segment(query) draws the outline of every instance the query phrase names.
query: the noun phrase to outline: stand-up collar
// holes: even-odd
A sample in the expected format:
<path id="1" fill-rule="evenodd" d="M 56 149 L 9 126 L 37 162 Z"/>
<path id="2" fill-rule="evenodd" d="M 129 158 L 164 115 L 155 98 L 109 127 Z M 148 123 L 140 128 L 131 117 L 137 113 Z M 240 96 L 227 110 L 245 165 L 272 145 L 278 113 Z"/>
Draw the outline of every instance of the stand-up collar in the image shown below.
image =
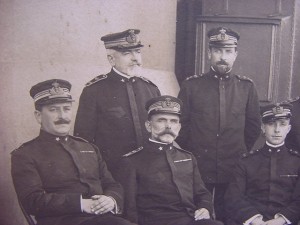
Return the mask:
<path id="1" fill-rule="evenodd" d="M 210 72 L 213 77 L 220 80 L 226 80 L 230 79 L 231 75 L 231 70 L 225 74 L 219 74 L 219 73 L 215 71 L 213 67 L 210 67 Z"/>
<path id="2" fill-rule="evenodd" d="M 268 155 L 281 152 L 287 148 L 285 146 L 284 143 L 280 145 L 276 146 L 268 144 L 270 143 L 265 143 L 264 148 L 263 146 L 262 152 L 264 155 Z"/>
<path id="3" fill-rule="evenodd" d="M 168 143 L 159 142 L 151 139 L 150 138 L 148 142 L 152 149 L 154 149 L 160 151 L 172 150 L 173 148 L 173 143 L 167 144 Z"/>
<path id="4" fill-rule="evenodd" d="M 124 83 L 129 82 L 134 82 L 136 81 L 136 77 L 134 76 L 129 76 L 123 73 L 122 73 L 113 67 L 112 68 L 111 72 L 114 76 L 114 80 L 115 79 L 119 81 Z"/>
<path id="5" fill-rule="evenodd" d="M 68 135 L 64 136 L 59 136 L 51 134 L 41 129 L 40 131 L 39 138 L 44 141 L 55 142 L 67 142 L 69 139 Z"/>

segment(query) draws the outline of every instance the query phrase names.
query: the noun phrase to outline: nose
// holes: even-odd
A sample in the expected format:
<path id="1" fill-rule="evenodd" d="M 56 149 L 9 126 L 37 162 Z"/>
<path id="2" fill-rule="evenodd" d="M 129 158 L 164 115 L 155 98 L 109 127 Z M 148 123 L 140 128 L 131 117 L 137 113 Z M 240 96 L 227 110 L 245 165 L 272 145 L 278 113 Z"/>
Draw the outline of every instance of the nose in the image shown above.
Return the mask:
<path id="1" fill-rule="evenodd" d="M 58 118 L 63 119 L 65 119 L 67 114 L 64 110 L 59 110 L 58 113 Z"/>
<path id="2" fill-rule="evenodd" d="M 279 131 L 279 127 L 277 123 L 276 122 L 274 129 L 275 133 L 278 133 Z"/>
<path id="3" fill-rule="evenodd" d="M 131 60 L 134 61 L 139 61 L 139 56 L 138 58 L 139 53 L 135 52 L 132 52 L 131 56 Z"/>
<path id="4" fill-rule="evenodd" d="M 169 129 L 171 128 L 171 122 L 167 121 L 165 125 L 166 128 Z"/>

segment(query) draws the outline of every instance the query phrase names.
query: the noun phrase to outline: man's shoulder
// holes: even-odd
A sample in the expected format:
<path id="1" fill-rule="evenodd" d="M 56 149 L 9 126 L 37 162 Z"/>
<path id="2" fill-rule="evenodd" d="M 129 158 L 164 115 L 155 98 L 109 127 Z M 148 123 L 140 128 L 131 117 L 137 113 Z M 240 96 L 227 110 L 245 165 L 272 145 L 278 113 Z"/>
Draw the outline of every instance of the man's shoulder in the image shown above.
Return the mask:
<path id="1" fill-rule="evenodd" d="M 290 102 L 293 106 L 298 105 L 299 105 L 300 101 L 300 96 L 298 96 L 296 97 L 288 100 L 289 104 Z"/>
<path id="2" fill-rule="evenodd" d="M 253 83 L 253 80 L 250 78 L 249 77 L 235 74 L 233 76 L 240 81 L 245 82 Z"/>
<path id="3" fill-rule="evenodd" d="M 85 84 L 85 87 L 89 87 L 95 84 L 97 84 L 101 82 L 99 81 L 103 81 L 107 79 L 108 77 L 108 75 L 106 74 L 102 74 L 100 75 L 99 75 L 94 78 Z"/>
<path id="4" fill-rule="evenodd" d="M 14 154 L 22 153 L 26 151 L 26 152 L 32 150 L 34 145 L 35 145 L 37 138 L 35 138 L 29 141 L 25 142 L 18 147 L 19 148 L 14 149 L 11 153 L 11 155 L 16 155 Z"/>
<path id="5" fill-rule="evenodd" d="M 297 150 L 292 149 L 288 149 L 289 154 L 295 157 L 296 157 L 300 158 L 300 152 Z"/>
<path id="6" fill-rule="evenodd" d="M 201 74 L 197 74 L 190 76 L 187 77 L 184 81 L 184 82 L 188 83 L 193 82 L 193 81 L 198 79 L 202 79 L 206 77 L 205 75 L 207 74 L 203 73 Z"/>
<path id="7" fill-rule="evenodd" d="M 243 153 L 241 157 L 242 160 L 246 160 L 248 159 L 256 156 L 259 155 L 260 151 L 261 153 L 261 149 L 255 149 L 257 150 L 252 150 L 248 152 Z"/>
<path id="8" fill-rule="evenodd" d="M 148 84 L 157 88 L 156 84 L 155 84 L 150 80 L 147 78 L 142 76 L 138 76 L 139 79 L 144 82 Z"/>

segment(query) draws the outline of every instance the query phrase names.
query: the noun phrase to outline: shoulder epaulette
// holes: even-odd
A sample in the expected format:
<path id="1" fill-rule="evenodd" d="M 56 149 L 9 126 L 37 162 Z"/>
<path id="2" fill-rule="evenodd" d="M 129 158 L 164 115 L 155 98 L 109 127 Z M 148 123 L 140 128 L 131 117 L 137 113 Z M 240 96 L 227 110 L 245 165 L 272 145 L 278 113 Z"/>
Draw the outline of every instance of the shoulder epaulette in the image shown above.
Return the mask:
<path id="1" fill-rule="evenodd" d="M 107 75 L 105 74 L 101 74 L 103 75 L 100 75 L 94 78 L 85 84 L 86 87 L 96 83 L 107 78 Z"/>
<path id="2" fill-rule="evenodd" d="M 190 76 L 185 79 L 186 81 L 189 80 L 198 78 L 203 77 L 204 74 L 199 74 L 201 75 L 194 75 Z"/>
<path id="3" fill-rule="evenodd" d="M 292 103 L 298 101 L 300 98 L 298 95 L 297 97 L 287 100 L 287 102 Z"/>
<path id="4" fill-rule="evenodd" d="M 291 149 L 287 150 L 293 155 L 300 157 L 300 155 L 299 151 Z"/>
<path id="5" fill-rule="evenodd" d="M 77 136 L 69 135 L 70 137 L 76 140 L 84 142 L 89 143 L 89 141 L 83 138 Z"/>
<path id="6" fill-rule="evenodd" d="M 25 147 L 29 144 L 36 140 L 36 138 L 35 138 L 31 140 L 22 144 L 17 148 L 12 151 L 11 154 L 13 154 L 13 153 L 18 151 Z"/>
<path id="7" fill-rule="evenodd" d="M 156 87 L 157 87 L 152 81 L 142 76 L 139 76 L 139 78 L 140 78 L 144 81 L 155 86 Z"/>
<path id="8" fill-rule="evenodd" d="M 245 76 L 236 75 L 236 76 L 239 80 L 243 80 L 253 82 L 253 80 Z"/>
<path id="9" fill-rule="evenodd" d="M 137 153 L 141 151 L 143 148 L 143 146 L 140 147 L 134 150 L 123 155 L 123 157 L 127 157 Z"/>
<path id="10" fill-rule="evenodd" d="M 248 152 L 246 152 L 242 154 L 242 158 L 246 158 L 250 156 L 254 155 L 260 151 L 259 149 L 255 150 L 252 150 Z"/>

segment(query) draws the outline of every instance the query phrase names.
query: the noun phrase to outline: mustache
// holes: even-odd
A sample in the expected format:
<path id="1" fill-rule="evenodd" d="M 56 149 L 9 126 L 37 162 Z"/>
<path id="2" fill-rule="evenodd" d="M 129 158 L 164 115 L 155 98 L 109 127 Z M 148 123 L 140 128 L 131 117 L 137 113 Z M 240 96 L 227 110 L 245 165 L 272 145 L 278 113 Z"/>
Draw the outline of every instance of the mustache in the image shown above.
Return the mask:
<path id="1" fill-rule="evenodd" d="M 71 121 L 69 120 L 64 119 L 60 119 L 54 122 L 55 125 L 66 124 L 70 124 Z"/>
<path id="2" fill-rule="evenodd" d="M 222 60 L 216 63 L 218 65 L 228 65 L 228 63 L 226 61 Z"/>
<path id="3" fill-rule="evenodd" d="M 175 139 L 176 135 L 174 132 L 173 132 L 169 130 L 166 130 L 162 131 L 162 132 L 158 134 L 160 136 L 168 134 L 174 137 Z"/>

